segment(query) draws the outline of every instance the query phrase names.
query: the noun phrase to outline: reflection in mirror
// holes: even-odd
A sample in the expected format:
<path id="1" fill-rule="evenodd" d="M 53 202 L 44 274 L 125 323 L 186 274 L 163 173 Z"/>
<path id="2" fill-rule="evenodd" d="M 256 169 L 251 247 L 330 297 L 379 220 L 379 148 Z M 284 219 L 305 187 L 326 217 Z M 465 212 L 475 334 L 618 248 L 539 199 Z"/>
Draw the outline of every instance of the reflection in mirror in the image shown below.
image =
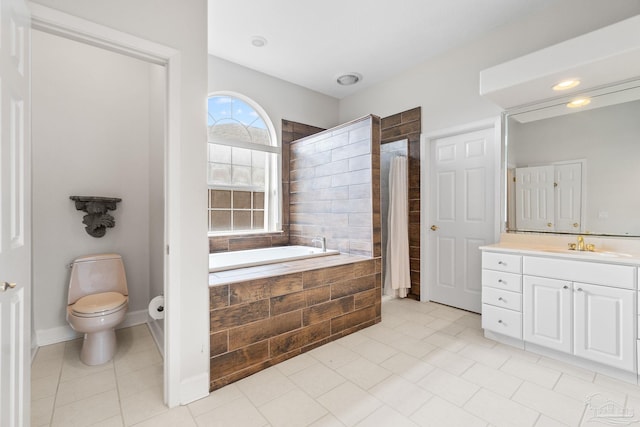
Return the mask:
<path id="1" fill-rule="evenodd" d="M 601 91 L 590 97 L 590 103 L 582 108 L 566 108 L 569 100 L 506 115 L 507 231 L 525 231 L 582 234 L 640 236 L 640 82 L 631 82 L 625 90 Z"/>

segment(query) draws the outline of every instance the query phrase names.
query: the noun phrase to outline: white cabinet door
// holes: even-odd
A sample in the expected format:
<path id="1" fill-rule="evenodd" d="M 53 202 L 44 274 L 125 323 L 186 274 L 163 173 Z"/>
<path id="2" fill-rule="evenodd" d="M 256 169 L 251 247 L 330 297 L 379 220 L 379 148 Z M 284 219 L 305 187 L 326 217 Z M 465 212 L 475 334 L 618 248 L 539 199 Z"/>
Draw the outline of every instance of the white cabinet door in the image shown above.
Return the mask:
<path id="1" fill-rule="evenodd" d="M 574 283 L 574 300 L 575 320 L 574 353 L 578 356 L 629 371 L 634 371 L 634 349 L 635 339 L 634 324 L 636 320 L 634 316 L 634 291 L 630 290 L 588 284 Z"/>
<path id="2" fill-rule="evenodd" d="M 571 282 L 567 281 L 529 276 L 523 276 L 523 337 L 525 341 L 537 344 L 564 352 L 571 352 L 572 300 Z"/>

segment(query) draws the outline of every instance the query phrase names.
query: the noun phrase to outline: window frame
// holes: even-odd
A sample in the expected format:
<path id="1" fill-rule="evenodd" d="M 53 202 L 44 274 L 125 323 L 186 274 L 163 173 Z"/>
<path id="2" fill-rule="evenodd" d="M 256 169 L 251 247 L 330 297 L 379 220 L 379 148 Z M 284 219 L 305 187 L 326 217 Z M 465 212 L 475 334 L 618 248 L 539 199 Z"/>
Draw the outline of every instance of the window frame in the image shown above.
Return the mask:
<path id="1" fill-rule="evenodd" d="M 217 91 L 208 93 L 207 100 L 207 117 L 209 113 L 208 102 L 213 97 L 230 97 L 235 98 L 243 102 L 253 109 L 260 116 L 266 127 L 270 138 L 271 146 L 243 141 L 236 141 L 229 139 L 221 139 L 214 141 L 209 139 L 209 132 L 207 132 L 207 153 L 209 152 L 209 143 L 265 152 L 273 154 L 275 158 L 272 162 L 274 170 L 265 171 L 264 199 L 265 203 L 264 209 L 265 227 L 261 229 L 230 230 L 216 231 L 208 230 L 208 236 L 226 236 L 256 234 L 268 234 L 282 232 L 282 202 L 283 198 L 282 189 L 282 144 L 277 135 L 275 128 L 271 119 L 264 109 L 254 100 L 242 94 L 231 91 Z M 255 192 L 256 186 L 213 185 L 209 184 L 207 176 L 207 195 L 209 199 L 209 189 Z M 208 217 L 212 209 L 208 199 L 207 208 Z M 207 155 L 207 165 L 210 161 L 208 153 Z M 229 209 L 232 215 L 233 209 Z"/>

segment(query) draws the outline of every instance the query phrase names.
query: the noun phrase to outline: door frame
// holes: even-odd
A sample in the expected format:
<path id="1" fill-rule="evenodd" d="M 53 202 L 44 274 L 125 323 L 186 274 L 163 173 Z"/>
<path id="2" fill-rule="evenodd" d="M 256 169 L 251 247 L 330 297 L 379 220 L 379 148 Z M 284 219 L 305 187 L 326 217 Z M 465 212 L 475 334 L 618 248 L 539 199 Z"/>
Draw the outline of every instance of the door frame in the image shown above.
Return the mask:
<path id="1" fill-rule="evenodd" d="M 430 148 L 433 141 L 438 139 L 481 130 L 494 129 L 494 141 L 499 143 L 494 151 L 495 161 L 497 165 L 494 177 L 494 188 L 500 196 L 495 198 L 494 203 L 494 231 L 494 240 L 498 241 L 500 234 L 503 230 L 506 213 L 502 211 L 501 206 L 506 206 L 504 202 L 506 198 L 505 186 L 506 182 L 504 160 L 504 142 L 502 138 L 502 116 L 476 121 L 434 131 L 421 135 L 420 152 L 421 159 L 420 176 L 421 183 L 420 188 L 421 217 L 420 240 L 421 244 L 420 251 L 421 260 L 420 279 L 420 301 L 430 301 L 430 294 L 429 289 L 432 284 L 428 283 L 428 258 L 431 254 L 428 249 L 428 229 L 427 224 L 431 223 L 428 203 L 431 201 L 429 171 L 429 167 L 431 163 L 431 152 Z"/>
<path id="2" fill-rule="evenodd" d="M 166 249 L 164 260 L 164 293 L 166 300 L 164 326 L 164 402 L 170 407 L 180 405 L 180 345 L 169 345 L 173 342 L 179 342 L 180 316 L 180 235 L 180 146 L 181 88 L 180 80 L 181 72 L 181 56 L 178 50 L 62 12 L 34 3 L 30 3 L 31 17 L 31 28 L 136 58 L 151 63 L 166 67 L 164 167 L 164 244 Z"/>

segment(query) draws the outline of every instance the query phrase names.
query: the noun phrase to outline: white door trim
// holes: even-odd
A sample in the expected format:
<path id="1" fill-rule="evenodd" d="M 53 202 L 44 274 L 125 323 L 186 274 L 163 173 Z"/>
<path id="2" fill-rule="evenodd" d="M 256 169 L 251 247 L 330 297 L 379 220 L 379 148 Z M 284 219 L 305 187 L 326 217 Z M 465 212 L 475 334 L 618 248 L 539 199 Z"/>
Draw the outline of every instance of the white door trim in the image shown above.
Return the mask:
<path id="1" fill-rule="evenodd" d="M 420 179 L 421 215 L 420 257 L 421 261 L 420 276 L 420 301 L 430 301 L 430 296 L 428 290 L 428 278 L 427 263 L 429 254 L 427 249 L 428 233 L 427 225 L 432 223 L 429 214 L 428 203 L 431 199 L 429 174 L 430 156 L 430 145 L 433 140 L 475 131 L 494 128 L 494 139 L 500 148 L 494 150 L 496 164 L 501 165 L 496 170 L 494 178 L 494 186 L 501 196 L 495 198 L 495 212 L 500 214 L 495 216 L 494 230 L 496 230 L 494 240 L 498 240 L 503 227 L 501 226 L 506 218 L 506 213 L 501 211 L 501 206 L 505 206 L 504 201 L 506 199 L 503 154 L 502 129 L 502 116 L 476 121 L 434 131 L 421 135 L 420 152 L 421 164 Z"/>
<path id="2" fill-rule="evenodd" d="M 164 401 L 170 407 L 180 405 L 180 348 L 180 301 L 181 297 L 179 284 L 180 272 L 180 190 L 180 147 L 181 87 L 180 83 L 181 69 L 181 58 L 178 50 L 144 39 L 34 3 L 29 3 L 32 16 L 32 28 L 113 51 L 166 67 L 166 84 L 165 163 L 164 167 L 165 215 L 164 242 L 166 247 L 164 267 L 165 322 L 164 357 Z"/>

